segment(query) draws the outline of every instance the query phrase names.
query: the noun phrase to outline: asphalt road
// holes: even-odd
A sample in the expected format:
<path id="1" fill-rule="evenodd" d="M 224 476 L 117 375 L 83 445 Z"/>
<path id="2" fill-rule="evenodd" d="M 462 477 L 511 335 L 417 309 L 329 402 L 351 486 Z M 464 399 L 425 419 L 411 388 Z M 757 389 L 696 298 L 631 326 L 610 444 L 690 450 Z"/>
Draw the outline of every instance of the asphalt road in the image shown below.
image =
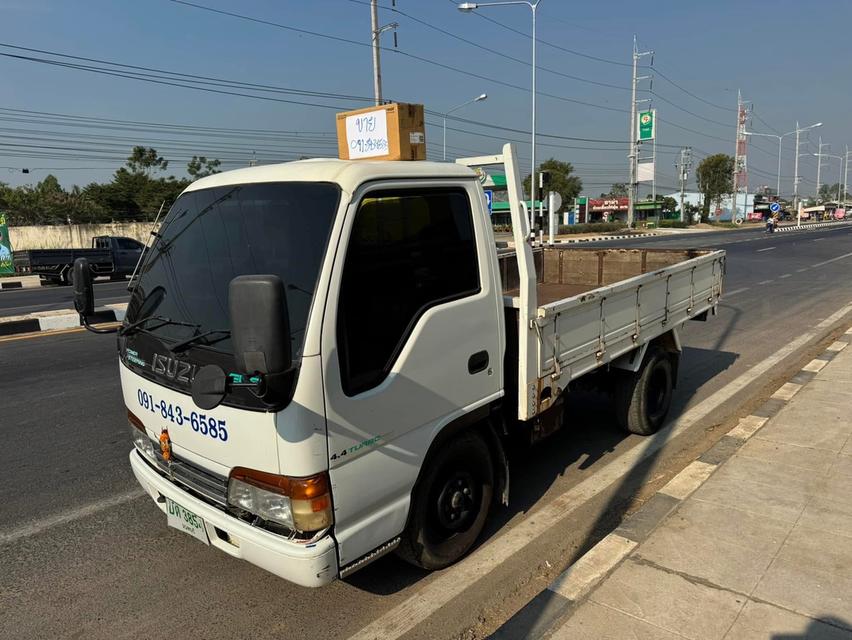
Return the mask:
<path id="1" fill-rule="evenodd" d="M 434 612 L 428 608 L 433 586 L 448 578 L 463 586 L 470 576 L 456 567 L 436 575 L 420 572 L 389 556 L 349 578 L 321 590 L 300 589 L 166 527 L 164 515 L 138 491 L 127 464 L 129 439 L 118 387 L 114 338 L 77 332 L 31 339 L 0 340 L 0 435 L 7 446 L 0 448 L 0 463 L 6 481 L 0 489 L 0 638 L 171 638 L 180 633 L 205 638 L 346 638 L 381 616 L 393 616 L 407 599 L 423 593 L 418 611 L 430 613 L 406 638 L 482 637 L 510 616 L 574 558 L 612 527 L 647 487 L 661 484 L 724 430 L 719 428 L 766 385 L 807 354 L 786 359 L 762 377 L 744 382 L 741 390 L 664 448 L 657 458 L 632 470 L 611 489 L 582 504 L 564 525 L 551 528 Z M 606 246 L 715 247 L 728 250 L 727 290 L 717 318 L 688 324 L 682 334 L 684 349 L 672 420 L 729 386 L 750 368 L 852 301 L 852 226 L 817 231 L 770 235 L 743 231 L 601 243 Z M 618 431 L 605 399 L 585 395 L 570 401 L 567 427 L 542 445 L 513 453 L 511 507 L 498 512 L 489 525 L 481 551 L 498 548 L 507 532 L 532 521 L 568 490 L 599 475 L 602 468 L 645 441 Z"/>
<path id="2" fill-rule="evenodd" d="M 60 309 L 73 309 L 73 289 L 69 286 L 47 285 L 46 286 L 20 289 L 9 289 L 0 291 L 0 317 L 22 315 L 36 312 Z M 94 282 L 95 298 L 96 306 L 125 302 L 129 301 L 128 282 L 113 282 L 104 280 Z"/>

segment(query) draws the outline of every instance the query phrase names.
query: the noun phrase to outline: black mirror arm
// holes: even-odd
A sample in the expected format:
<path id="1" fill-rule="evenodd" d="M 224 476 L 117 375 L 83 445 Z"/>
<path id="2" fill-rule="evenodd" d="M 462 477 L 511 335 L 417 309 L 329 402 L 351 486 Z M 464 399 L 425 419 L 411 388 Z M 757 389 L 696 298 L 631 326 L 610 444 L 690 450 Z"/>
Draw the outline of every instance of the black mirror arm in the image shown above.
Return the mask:
<path id="1" fill-rule="evenodd" d="M 86 315 L 80 314 L 80 320 L 85 329 L 93 333 L 100 334 L 104 334 L 117 333 L 120 327 L 99 328 L 94 326 L 89 323 Z"/>

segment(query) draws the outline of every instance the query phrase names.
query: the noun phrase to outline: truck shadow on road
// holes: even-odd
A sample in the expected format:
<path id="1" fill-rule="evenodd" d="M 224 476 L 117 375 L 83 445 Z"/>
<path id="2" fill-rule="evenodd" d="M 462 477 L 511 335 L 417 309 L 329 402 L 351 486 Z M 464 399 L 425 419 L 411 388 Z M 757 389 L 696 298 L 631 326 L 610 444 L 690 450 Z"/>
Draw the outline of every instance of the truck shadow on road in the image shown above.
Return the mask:
<path id="1" fill-rule="evenodd" d="M 565 421 L 563 428 L 552 436 L 532 446 L 510 446 L 509 454 L 511 483 L 509 507 L 494 509 L 478 546 L 487 545 L 490 540 L 500 534 L 511 520 L 529 511 L 550 492 L 557 496 L 592 475 L 599 466 L 649 439 L 666 440 L 674 423 L 682 414 L 698 390 L 707 382 L 733 365 L 738 357 L 736 353 L 685 347 L 682 361 L 701 364 L 693 368 L 688 377 L 681 379 L 675 392 L 667 426 L 652 436 L 644 437 L 627 434 L 617 424 L 610 395 L 575 391 L 566 396 Z M 597 521 L 591 528 L 582 527 L 591 534 L 576 547 L 578 557 L 620 522 L 648 477 L 662 451 L 662 446 L 622 477 L 612 498 L 601 511 Z M 382 595 L 395 593 L 410 586 L 429 574 L 390 554 L 346 579 L 347 583 L 359 589 Z"/>

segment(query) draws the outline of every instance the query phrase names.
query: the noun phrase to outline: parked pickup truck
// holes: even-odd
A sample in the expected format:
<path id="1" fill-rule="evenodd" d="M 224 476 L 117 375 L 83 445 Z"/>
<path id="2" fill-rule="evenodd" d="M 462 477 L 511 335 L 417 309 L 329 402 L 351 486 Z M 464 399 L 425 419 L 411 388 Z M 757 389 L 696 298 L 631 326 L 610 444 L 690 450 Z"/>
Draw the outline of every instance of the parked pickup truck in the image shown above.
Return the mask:
<path id="1" fill-rule="evenodd" d="M 494 505 L 508 502 L 508 441 L 539 439 L 563 425 L 563 400 L 576 384 L 612 389 L 619 421 L 628 431 L 648 435 L 665 424 L 681 352 L 678 330 L 688 320 L 706 318 L 719 304 L 725 269 L 725 252 L 531 247 L 515 151 L 507 144 L 502 154 L 450 163 L 311 160 L 225 172 L 196 181 L 177 199 L 144 260 L 118 337 L 121 383 L 133 446 L 129 462 L 138 481 L 166 516 L 167 523 L 204 543 L 301 585 L 316 587 L 346 576 L 392 550 L 426 570 L 447 567 L 470 551 Z M 504 164 L 516 251 L 498 257 L 483 190 L 473 167 Z M 94 306 L 86 265 L 79 261 L 74 302 L 85 319 Z"/>
<path id="2" fill-rule="evenodd" d="M 108 276 L 114 279 L 122 279 L 132 274 L 145 246 L 136 240 L 124 237 L 98 236 L 92 238 L 92 249 L 46 249 L 15 251 L 13 255 L 13 263 L 16 273 L 27 275 L 38 275 L 42 281 L 48 281 L 67 285 L 72 283 L 73 275 L 72 267 L 76 259 L 83 258 L 87 260 L 92 276 Z"/>

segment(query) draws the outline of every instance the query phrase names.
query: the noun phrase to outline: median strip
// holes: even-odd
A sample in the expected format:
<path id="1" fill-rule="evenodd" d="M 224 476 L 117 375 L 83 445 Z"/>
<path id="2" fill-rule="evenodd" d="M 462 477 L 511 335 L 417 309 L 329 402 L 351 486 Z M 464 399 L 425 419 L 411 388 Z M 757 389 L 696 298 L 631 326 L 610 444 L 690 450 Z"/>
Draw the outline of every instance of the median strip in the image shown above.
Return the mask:
<path id="1" fill-rule="evenodd" d="M 0 318 L 0 336 L 7 336 L 26 333 L 48 332 L 78 327 L 82 325 L 79 315 L 75 310 L 64 309 L 49 311 L 37 312 L 25 315 Z M 124 321 L 127 303 L 105 305 L 97 308 L 91 317 L 94 323 L 111 323 Z"/>

